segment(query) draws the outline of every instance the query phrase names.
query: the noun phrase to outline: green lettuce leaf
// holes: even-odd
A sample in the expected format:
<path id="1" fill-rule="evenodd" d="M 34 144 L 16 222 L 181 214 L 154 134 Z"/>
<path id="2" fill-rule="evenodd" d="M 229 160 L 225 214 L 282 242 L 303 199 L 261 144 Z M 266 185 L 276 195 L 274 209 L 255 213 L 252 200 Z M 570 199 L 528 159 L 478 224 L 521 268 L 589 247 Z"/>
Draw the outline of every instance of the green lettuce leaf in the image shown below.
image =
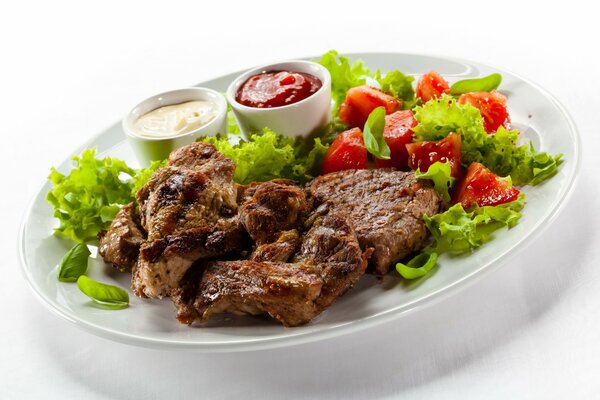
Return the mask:
<path id="1" fill-rule="evenodd" d="M 483 126 L 483 120 L 478 109 L 468 104 L 459 104 L 449 96 L 444 96 L 437 100 L 432 100 L 420 107 L 415 108 L 415 116 L 419 124 L 412 129 L 415 134 L 415 141 L 434 141 L 442 139 L 450 132 L 458 132 L 461 136 L 461 143 L 462 162 L 465 167 L 474 162 L 480 162 L 500 177 L 510 175 L 515 185 L 535 185 L 540 183 L 556 174 L 561 163 L 562 155 L 551 156 L 544 152 L 537 151 L 532 144 L 518 146 L 519 134 L 517 130 L 508 131 L 504 127 L 500 127 L 495 134 L 487 134 Z"/>
<path id="2" fill-rule="evenodd" d="M 332 98 L 334 102 L 333 113 L 334 117 L 338 116 L 339 105 L 343 103 L 347 92 L 350 88 L 367 84 L 377 87 L 383 91 L 403 101 L 403 108 L 407 109 L 412 108 L 415 104 L 415 94 L 412 84 L 414 77 L 408 76 L 397 70 L 393 70 L 383 74 L 378 70 L 374 73 L 365 66 L 362 60 L 355 60 L 352 64 L 347 57 L 340 56 L 334 49 L 322 55 L 318 62 L 330 71 L 332 83 Z"/>
<path id="3" fill-rule="evenodd" d="M 202 140 L 212 144 L 222 153 L 233 160 L 236 165 L 234 180 L 239 183 L 248 183 L 254 181 L 264 181 L 277 178 L 288 178 L 305 182 L 317 175 L 328 146 L 323 144 L 319 139 L 314 139 L 312 143 L 304 143 L 287 136 L 279 135 L 266 127 L 262 133 L 250 133 L 247 141 L 240 140 L 236 143 L 231 143 L 227 136 L 219 136 L 203 138 Z"/>
<path id="4" fill-rule="evenodd" d="M 425 223 L 435 242 L 431 246 L 437 253 L 448 252 L 455 254 L 467 253 L 479 247 L 488 241 L 494 231 L 505 226 L 511 229 L 521 217 L 520 211 L 524 206 L 524 197 L 522 193 L 518 199 L 512 202 L 497 206 L 476 207 L 470 212 L 465 211 L 460 203 L 454 205 L 444 212 L 430 217 L 424 216 Z"/>
<path id="5" fill-rule="evenodd" d="M 405 75 L 405 74 L 397 70 L 393 70 L 381 76 L 380 70 L 376 72 L 375 78 L 378 82 L 382 91 L 391 95 L 403 101 L 403 108 L 407 109 L 414 107 L 415 93 L 412 84 L 414 77 Z"/>
<path id="6" fill-rule="evenodd" d="M 450 198 L 449 190 L 452 186 L 455 180 L 451 175 L 451 167 L 449 162 L 442 163 L 438 161 L 431 165 L 425 173 L 421 172 L 419 168 L 415 172 L 416 179 L 429 179 L 433 181 L 435 190 L 441 195 L 444 201 L 449 202 Z"/>
<path id="7" fill-rule="evenodd" d="M 414 110 L 415 118 L 419 122 L 413 129 L 415 141 L 435 141 L 443 139 L 451 132 L 456 132 L 461 134 L 462 149 L 463 155 L 474 151 L 477 152 L 485 145 L 487 138 L 487 134 L 483 126 L 483 120 L 478 109 L 468 104 L 463 105 L 456 102 L 452 97 L 444 95 L 441 99 L 432 100 L 419 107 Z"/>
<path id="8" fill-rule="evenodd" d="M 333 49 L 324 54 L 318 62 L 330 71 L 332 86 L 332 97 L 334 104 L 333 111 L 336 116 L 340 104 L 344 101 L 348 90 L 353 87 L 364 85 L 367 78 L 372 76 L 371 71 L 363 65 L 365 64 L 361 60 L 357 60 L 351 63 L 347 57 L 341 56 Z"/>
<path id="9" fill-rule="evenodd" d="M 79 242 L 85 242 L 94 239 L 100 230 L 107 228 L 120 206 L 132 201 L 132 186 L 131 177 L 135 175 L 136 171 L 128 166 L 124 161 L 108 157 L 101 159 L 95 159 L 95 149 L 87 149 L 79 156 L 73 156 L 75 166 L 67 177 L 52 167 L 49 178 L 53 184 L 53 188 L 47 194 L 47 200 L 54 208 L 54 216 L 60 220 L 60 226 L 55 229 L 55 233 L 72 239 Z"/>
<path id="10" fill-rule="evenodd" d="M 123 160 L 107 157 L 101 159 L 95 158 L 96 148 L 83 150 L 81 155 L 72 157 L 75 165 L 68 175 L 64 175 L 52 167 L 49 179 L 54 186 L 47 194 L 46 199 L 54 207 L 54 216 L 60 220 L 59 227 L 54 230 L 56 234 L 69 238 L 77 242 L 87 242 L 95 239 L 99 232 L 108 228 L 114 217 L 122 205 L 132 202 L 136 191 L 146 182 L 160 163 L 153 163 L 149 168 L 139 170 L 129 167 Z"/>

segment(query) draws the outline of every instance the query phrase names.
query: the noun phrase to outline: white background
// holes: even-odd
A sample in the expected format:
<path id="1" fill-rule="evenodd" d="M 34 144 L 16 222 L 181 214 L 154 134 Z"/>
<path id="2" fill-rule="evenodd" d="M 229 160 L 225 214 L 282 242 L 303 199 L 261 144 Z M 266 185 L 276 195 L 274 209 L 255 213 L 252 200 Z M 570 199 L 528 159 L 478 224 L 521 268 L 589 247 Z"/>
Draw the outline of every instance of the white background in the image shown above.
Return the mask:
<path id="1" fill-rule="evenodd" d="M 1 212 L 0 347 L 0 399 L 319 398 L 368 399 L 385 398 L 537 399 L 600 398 L 600 249 L 596 150 L 600 145 L 600 70 L 598 14 L 581 2 L 379 1 L 332 4 L 322 1 L 249 1 L 165 2 L 16 2 L 0 7 L 0 20 Z M 569 205 L 547 230 L 507 265 L 441 303 L 381 326 L 339 338 L 288 348 L 258 352 L 217 354 L 135 348 L 96 337 L 53 315 L 38 302 L 19 271 L 16 247 L 17 231 L 25 209 L 53 165 L 59 163 L 88 138 L 120 119 L 134 103 L 155 93 L 192 84 L 272 60 L 317 55 L 333 47 L 341 52 L 379 51 L 427 53 L 459 57 L 496 65 L 531 79 L 558 97 L 576 120 L 584 145 L 583 163 L 578 183 Z"/>

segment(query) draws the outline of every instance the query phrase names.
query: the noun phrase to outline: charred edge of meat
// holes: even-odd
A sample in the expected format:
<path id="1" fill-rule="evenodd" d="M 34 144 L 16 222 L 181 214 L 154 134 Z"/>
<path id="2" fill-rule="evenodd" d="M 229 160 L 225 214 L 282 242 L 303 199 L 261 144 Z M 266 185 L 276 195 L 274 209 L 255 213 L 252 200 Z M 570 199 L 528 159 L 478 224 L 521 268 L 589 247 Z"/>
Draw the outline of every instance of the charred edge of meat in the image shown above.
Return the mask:
<path id="1" fill-rule="evenodd" d="M 240 206 L 240 219 L 250 236 L 258 245 L 275 241 L 282 231 L 294 229 L 300 225 L 307 211 L 306 196 L 304 190 L 294 185 L 271 182 L 266 182 L 256 186 L 253 195 Z"/>
<path id="2" fill-rule="evenodd" d="M 250 256 L 249 260 L 258 262 L 269 261 L 287 262 L 299 249 L 301 244 L 301 238 L 299 233 L 296 229 L 282 232 L 275 242 L 259 245 L 255 249 Z"/>
<path id="3" fill-rule="evenodd" d="M 171 299 L 176 306 L 176 316 L 177 320 L 184 324 L 192 324 L 194 320 L 199 318 L 197 311 L 193 306 L 194 299 L 197 294 L 199 285 L 206 267 L 206 260 L 199 260 L 192 265 L 185 274 L 177 288 L 172 291 Z"/>
<path id="4" fill-rule="evenodd" d="M 145 243 L 141 246 L 140 251 L 141 256 L 149 262 L 156 262 L 162 257 L 167 257 L 174 254 L 184 255 L 199 252 L 206 252 L 209 256 L 229 253 L 241 250 L 240 243 L 248 243 L 243 228 L 238 224 L 232 224 L 232 226 L 222 229 L 215 229 L 215 227 L 202 227 L 194 228 L 177 235 L 169 235 L 164 238 L 151 241 Z"/>
<path id="5" fill-rule="evenodd" d="M 135 211 L 135 203 L 129 203 L 121 208 L 113 220 L 108 231 L 104 231 L 98 234 L 99 244 L 98 250 L 105 262 L 113 264 L 113 266 L 121 271 L 131 270 L 137 261 L 140 247 L 144 241 L 146 234 L 140 223 L 139 218 Z"/>
<path id="6" fill-rule="evenodd" d="M 422 218 L 423 214 L 432 215 L 443 209 L 444 203 L 429 181 L 417 180 L 413 173 L 387 169 L 376 170 L 347 170 L 321 176 L 308 183 L 309 203 L 317 215 L 332 211 L 340 213 L 348 217 L 354 227 L 360 244 L 363 250 L 373 249 L 372 255 L 369 261 L 369 270 L 377 274 L 386 274 L 393 264 L 423 247 L 427 236 L 427 231 Z"/>
<path id="7" fill-rule="evenodd" d="M 353 286 L 366 271 L 368 251 L 365 255 L 361 250 L 352 226 L 340 215 L 328 215 L 314 219 L 314 224 L 304 238 L 300 251 L 291 263 L 268 261 L 257 262 L 252 260 L 225 262 L 221 261 L 209 263 L 201 279 L 196 296 L 191 304 L 190 295 L 172 298 L 183 317 L 178 320 L 189 324 L 195 320 L 204 321 L 212 315 L 225 312 L 253 315 L 267 313 L 286 326 L 295 326 L 307 323 Z"/>

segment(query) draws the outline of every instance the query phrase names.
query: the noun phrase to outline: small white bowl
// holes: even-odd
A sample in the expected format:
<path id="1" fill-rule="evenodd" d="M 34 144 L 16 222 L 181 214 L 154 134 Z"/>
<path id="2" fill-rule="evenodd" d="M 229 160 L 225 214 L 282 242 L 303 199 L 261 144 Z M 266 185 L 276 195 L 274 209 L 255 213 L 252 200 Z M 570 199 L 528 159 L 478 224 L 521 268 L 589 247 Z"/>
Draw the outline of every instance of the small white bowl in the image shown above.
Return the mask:
<path id="1" fill-rule="evenodd" d="M 165 159 L 175 149 L 191 143 L 201 137 L 227 133 L 227 102 L 221 93 L 211 89 L 199 87 L 191 87 L 157 94 L 142 101 L 131 110 L 122 121 L 122 126 L 129 141 L 138 159 L 143 166 L 147 166 L 152 161 Z M 152 138 L 139 135 L 134 129 L 135 122 L 142 116 L 158 108 L 166 106 L 180 104 L 186 101 L 211 101 L 217 105 L 217 115 L 208 123 L 192 131 L 164 138 Z"/>
<path id="2" fill-rule="evenodd" d="M 280 134 L 295 137 L 308 137 L 316 133 L 331 120 L 331 77 L 328 70 L 319 64 L 313 62 L 300 60 L 291 60 L 257 67 L 250 70 L 236 78 L 229 86 L 226 93 L 227 100 L 231 106 L 241 131 L 245 135 L 253 131 L 259 131 L 267 127 Z M 243 105 L 236 101 L 236 95 L 241 86 L 252 76 L 261 73 L 272 71 L 283 71 L 298 72 L 310 74 L 320 79 L 323 86 L 316 92 L 307 98 L 292 104 L 278 107 L 266 108 L 256 108 Z"/>

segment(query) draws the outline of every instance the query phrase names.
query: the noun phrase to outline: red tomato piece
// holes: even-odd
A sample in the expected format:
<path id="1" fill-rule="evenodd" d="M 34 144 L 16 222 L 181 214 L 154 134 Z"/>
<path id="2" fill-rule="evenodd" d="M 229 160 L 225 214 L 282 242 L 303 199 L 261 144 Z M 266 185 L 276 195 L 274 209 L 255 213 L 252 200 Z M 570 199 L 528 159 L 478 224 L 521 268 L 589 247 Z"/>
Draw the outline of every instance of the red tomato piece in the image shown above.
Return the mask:
<path id="1" fill-rule="evenodd" d="M 400 103 L 396 98 L 370 86 L 365 85 L 363 86 L 355 87 L 348 90 L 344 103 L 340 106 L 339 113 L 339 117 L 345 122 L 352 127 L 358 127 L 362 129 L 370 113 L 376 108 L 382 106 L 386 108 L 386 114 L 390 114 L 396 111 L 400 107 Z"/>
<path id="2" fill-rule="evenodd" d="M 435 71 L 429 71 L 420 78 L 416 86 L 416 97 L 421 99 L 423 103 L 424 103 L 432 99 L 440 98 L 444 94 L 450 94 L 450 87 L 447 81 Z"/>
<path id="3" fill-rule="evenodd" d="M 407 144 L 406 147 L 408 154 L 408 164 L 410 168 L 414 170 L 419 169 L 424 173 L 434 163 L 438 161 L 443 162 L 449 161 L 451 168 L 451 176 L 456 177 L 460 176 L 461 158 L 461 138 L 459 134 L 455 133 L 449 133 L 446 138 L 439 141 L 431 142 L 426 142 L 428 141 Z"/>
<path id="4" fill-rule="evenodd" d="M 402 170 L 408 169 L 408 153 L 406 148 L 406 144 L 412 143 L 412 128 L 417 125 L 417 121 L 414 116 L 411 110 L 405 110 L 403 111 L 397 111 L 385 117 L 384 137 L 387 144 L 390 149 L 390 160 L 375 159 L 375 163 L 378 168 L 388 168 L 392 167 Z"/>
<path id="5" fill-rule="evenodd" d="M 350 169 L 368 169 L 368 163 L 367 150 L 364 144 L 363 133 L 359 128 L 354 128 L 343 132 L 338 135 L 329 148 L 326 154 L 322 167 L 322 174 L 325 174 L 338 171 Z"/>
<path id="6" fill-rule="evenodd" d="M 464 209 L 467 209 L 476 203 L 480 206 L 493 206 L 510 202 L 516 200 L 520 192 L 515 186 L 509 186 L 508 182 L 500 178 L 483 165 L 475 162 L 468 167 L 465 177 L 456 188 L 455 199 L 455 203 L 461 203 Z"/>
<path id="7" fill-rule="evenodd" d="M 470 104 L 479 109 L 484 122 L 484 127 L 487 133 L 494 133 L 501 126 L 510 129 L 510 117 L 506 105 L 506 97 L 495 91 L 490 92 L 475 92 L 463 94 L 459 97 L 458 104 Z"/>

